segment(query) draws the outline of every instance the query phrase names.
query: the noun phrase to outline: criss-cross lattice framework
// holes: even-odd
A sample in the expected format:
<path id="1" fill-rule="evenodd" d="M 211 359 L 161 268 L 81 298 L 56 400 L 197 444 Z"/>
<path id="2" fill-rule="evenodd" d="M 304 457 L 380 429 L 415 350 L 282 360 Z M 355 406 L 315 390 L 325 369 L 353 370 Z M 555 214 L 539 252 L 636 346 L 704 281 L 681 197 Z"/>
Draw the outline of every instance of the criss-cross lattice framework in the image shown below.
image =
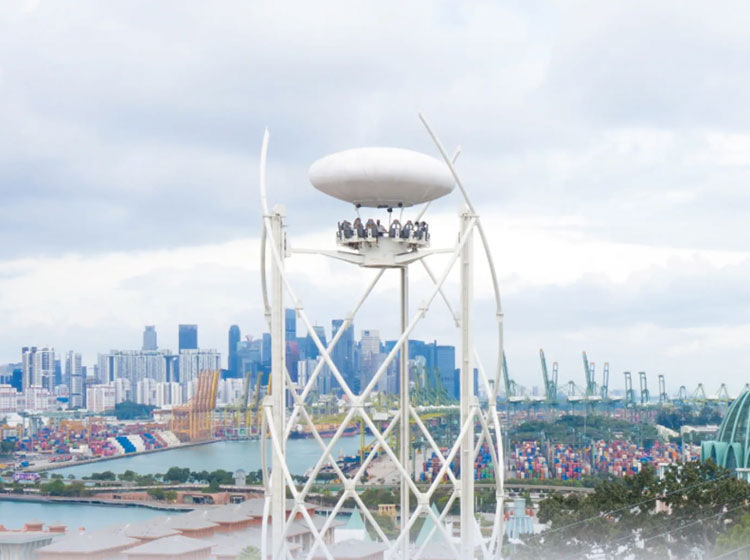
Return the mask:
<path id="1" fill-rule="evenodd" d="M 301 517 L 313 537 L 313 545 L 303 558 L 321 554 L 331 560 L 327 535 L 346 500 L 353 499 L 381 541 L 388 546 L 387 558 L 420 558 L 433 533 L 437 530 L 455 558 L 498 558 L 501 552 L 502 536 L 503 463 L 500 424 L 496 404 L 501 372 L 503 340 L 502 313 L 497 277 L 484 229 L 451 160 L 421 114 L 421 119 L 450 170 L 463 196 L 466 208 L 462 214 L 459 237 L 454 247 L 440 251 L 426 251 L 412 259 L 421 263 L 434 285 L 410 321 L 405 314 L 408 287 L 407 262 L 398 266 L 402 273 L 402 330 L 395 344 L 365 387 L 356 395 L 332 359 L 333 350 L 385 272 L 385 267 L 378 270 L 361 297 L 327 346 L 322 343 L 284 271 L 284 260 L 289 255 L 283 225 L 284 213 L 282 208 L 268 209 L 265 182 L 268 135 L 266 130 L 261 156 L 260 183 L 264 225 L 261 242 L 261 277 L 266 316 L 272 335 L 272 391 L 264 400 L 261 451 L 266 498 L 262 526 L 262 558 L 269 552 L 274 559 L 292 558 L 285 544 L 290 527 Z M 403 389 L 398 411 L 383 430 L 379 429 L 365 408 L 365 404 L 392 362 L 401 351 L 402 389 L 404 385 L 404 360 L 409 337 L 439 295 L 444 301 L 461 333 L 461 394 L 459 435 L 445 457 Z M 489 378 L 474 344 L 470 324 L 473 275 L 472 243 L 475 231 L 479 233 L 492 277 L 498 327 L 498 366 L 493 377 Z M 364 474 L 378 453 L 385 453 L 395 465 L 401 480 L 401 531 L 396 539 L 390 540 L 358 494 Z M 322 357 L 299 392 L 284 363 L 284 292 L 289 299 Z M 305 405 L 325 365 L 349 401 L 348 411 L 333 437 L 327 443 L 320 435 Z M 489 537 L 483 536 L 474 515 L 474 463 L 485 442 L 489 449 L 494 470 L 497 508 Z M 300 486 L 294 481 L 285 461 L 286 442 L 292 430 L 300 421 L 307 425 L 321 452 L 306 482 Z M 343 492 L 322 527 L 314 522 L 304 505 L 321 470 L 328 463 L 343 484 Z M 332 451 L 347 427 L 359 421 L 372 433 L 375 441 L 356 470 L 347 476 L 338 465 Z M 419 487 L 410 476 L 409 455 L 404 438 L 411 438 L 411 421 L 440 461 L 440 470 L 429 485 Z M 458 262 L 461 272 L 462 312 L 455 312 L 442 288 Z M 422 514 L 431 517 L 434 526 L 421 547 L 413 548 L 409 540 L 410 529 Z M 458 498 L 461 506 L 461 537 L 457 546 L 444 525 L 448 512 Z M 430 508 L 437 488 L 446 485 L 452 490 L 446 505 L 437 514 Z M 438 252 L 449 255 L 447 264 L 437 275 L 423 258 Z M 483 408 L 474 393 L 473 380 L 474 366 L 488 397 L 488 404 Z M 401 435 L 401 445 L 395 450 L 388 441 L 397 429 Z M 461 470 L 458 478 L 449 465 L 458 457 Z M 290 416 L 286 417 L 286 394 L 294 401 Z M 269 441 L 271 446 L 272 466 L 269 473 L 266 457 Z M 269 519 L 271 523 L 271 551 L 266 551 Z M 341 258 L 332 251 L 302 251 Z M 270 296 L 266 274 L 267 259 L 271 270 Z M 416 508 L 410 513 L 410 497 L 416 499 Z M 287 491 L 293 499 L 291 509 L 286 504 Z M 429 204 L 421 210 L 417 222 L 423 215 Z"/>

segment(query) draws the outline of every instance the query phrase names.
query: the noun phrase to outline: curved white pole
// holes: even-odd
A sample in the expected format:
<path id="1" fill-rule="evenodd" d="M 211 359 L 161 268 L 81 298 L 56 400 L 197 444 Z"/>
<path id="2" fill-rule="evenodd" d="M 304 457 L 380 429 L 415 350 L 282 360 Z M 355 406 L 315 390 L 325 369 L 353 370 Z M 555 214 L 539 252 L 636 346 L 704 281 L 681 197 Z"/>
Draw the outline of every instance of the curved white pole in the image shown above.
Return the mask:
<path id="1" fill-rule="evenodd" d="M 266 268 L 266 248 L 267 238 L 265 224 L 264 222 L 261 232 L 260 264 L 261 286 L 264 308 L 264 316 L 269 329 L 270 329 L 271 313 L 271 309 L 268 294 Z"/>
<path id="2" fill-rule="evenodd" d="M 265 216 L 270 216 L 267 200 L 266 173 L 267 163 L 267 155 L 270 136 L 268 128 L 265 128 L 261 150 L 260 166 L 259 171 L 261 208 Z"/>
<path id="3" fill-rule="evenodd" d="M 460 178 L 452 162 L 439 139 L 428 123 L 425 117 L 420 112 L 419 117 L 436 146 L 452 174 L 463 196 L 464 200 L 472 214 L 476 215 L 477 221 L 477 225 L 485 252 L 490 270 L 496 303 L 496 311 L 499 328 L 498 364 L 493 393 L 490 397 L 496 398 L 502 370 L 502 362 L 503 340 L 502 325 L 503 315 L 498 277 L 486 234 L 479 218 L 476 214 L 473 204 L 470 199 L 468 192 Z"/>
<path id="4" fill-rule="evenodd" d="M 500 466 L 501 476 L 496 482 L 496 498 L 499 511 L 496 517 L 501 519 L 503 513 L 502 508 L 504 489 L 504 459 L 502 451 L 502 434 L 497 409 L 497 395 L 502 375 L 503 339 L 503 317 L 502 302 L 499 287 L 499 280 L 486 233 L 470 199 L 468 192 L 460 178 L 453 163 L 447 154 L 437 135 L 432 129 L 424 116 L 419 112 L 419 117 L 451 172 L 463 196 L 465 202 L 470 210 L 474 215 L 490 271 L 496 304 L 496 316 L 498 327 L 498 347 L 497 366 L 492 391 L 489 395 L 489 412 L 496 431 L 499 460 L 503 461 Z M 501 547 L 497 540 L 502 538 L 502 529 L 490 548 L 497 547 L 496 552 L 500 554 Z"/>

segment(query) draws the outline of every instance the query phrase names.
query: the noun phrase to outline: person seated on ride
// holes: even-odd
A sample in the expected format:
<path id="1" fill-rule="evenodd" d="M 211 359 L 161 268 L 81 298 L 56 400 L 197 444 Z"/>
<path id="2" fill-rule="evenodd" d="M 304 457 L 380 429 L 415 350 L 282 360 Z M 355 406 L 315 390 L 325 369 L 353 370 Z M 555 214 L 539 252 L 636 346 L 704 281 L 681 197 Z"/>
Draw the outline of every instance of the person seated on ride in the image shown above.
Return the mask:
<path id="1" fill-rule="evenodd" d="M 371 218 L 367 220 L 365 228 L 368 236 L 372 237 L 373 238 L 377 238 L 378 234 L 377 231 L 377 227 L 374 220 Z"/>
<path id="2" fill-rule="evenodd" d="M 362 238 L 366 238 L 366 233 L 361 220 L 358 216 L 354 221 L 353 228 L 356 232 L 358 237 Z"/>
<path id="3" fill-rule="evenodd" d="M 350 239 L 353 235 L 353 231 L 351 223 L 347 220 L 343 220 L 345 221 L 341 224 L 340 230 L 342 231 L 344 239 Z"/>
<path id="4" fill-rule="evenodd" d="M 377 230 L 378 234 L 378 237 L 382 236 L 387 233 L 387 232 L 386 228 L 382 225 L 379 219 L 378 219 L 376 223 Z"/>
<path id="5" fill-rule="evenodd" d="M 390 226 L 389 233 L 389 237 L 392 238 L 398 238 L 400 235 L 401 229 L 401 225 L 398 219 L 394 219 L 391 224 Z"/>
<path id="6" fill-rule="evenodd" d="M 411 220 L 408 220 L 404 226 L 403 227 L 401 233 L 401 238 L 405 239 L 409 239 L 411 237 L 413 230 L 413 224 Z"/>

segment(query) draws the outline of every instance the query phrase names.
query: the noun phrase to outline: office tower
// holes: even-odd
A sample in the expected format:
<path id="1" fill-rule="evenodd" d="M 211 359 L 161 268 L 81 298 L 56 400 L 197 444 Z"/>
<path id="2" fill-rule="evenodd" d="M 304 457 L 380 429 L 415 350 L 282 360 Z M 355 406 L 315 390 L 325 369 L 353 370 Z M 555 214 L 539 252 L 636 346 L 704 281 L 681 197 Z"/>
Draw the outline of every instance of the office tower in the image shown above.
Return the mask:
<path id="1" fill-rule="evenodd" d="M 286 366 L 292 380 L 293 381 L 297 381 L 297 365 L 300 359 L 300 350 L 298 342 L 296 340 L 290 341 L 286 340 L 286 352 L 285 356 Z"/>
<path id="2" fill-rule="evenodd" d="M 58 385 L 63 384 L 62 371 L 62 365 L 60 359 L 54 359 L 54 380 L 52 386 L 53 387 Z"/>
<path id="3" fill-rule="evenodd" d="M 261 354 L 261 364 L 264 369 L 269 369 L 271 362 L 271 351 L 272 347 L 271 342 L 271 337 L 269 333 L 263 333 L 262 337 Z"/>
<path id="4" fill-rule="evenodd" d="M 51 393 L 54 388 L 55 364 L 54 349 L 49 348 L 23 347 L 22 353 L 23 386 L 25 391 L 27 387 L 36 386 L 43 387 Z"/>
<path id="5" fill-rule="evenodd" d="M 304 340 L 300 339 L 300 351 L 303 359 L 314 359 L 318 357 L 320 353 L 309 331 Z M 316 325 L 312 328 L 322 343 L 323 347 L 327 346 L 326 334 L 323 326 Z"/>
<path id="6" fill-rule="evenodd" d="M 22 392 L 23 388 L 23 370 L 20 368 L 15 368 L 12 373 L 10 384 L 19 392 Z"/>
<path id="7" fill-rule="evenodd" d="M 257 378 L 254 376 L 261 370 L 261 362 L 262 342 L 259 338 L 254 340 L 239 341 L 235 357 L 237 368 L 237 373 L 236 377 L 243 378 L 247 373 L 251 373 L 253 384 Z"/>
<path id="8" fill-rule="evenodd" d="M 442 386 L 448 394 L 450 396 L 455 399 L 459 398 L 459 394 L 454 391 L 458 385 L 456 381 L 455 354 L 455 347 L 444 345 L 442 346 L 436 345 L 435 350 L 435 366 L 437 375 L 440 378 Z"/>
<path id="9" fill-rule="evenodd" d="M 385 360 L 386 355 L 381 352 L 381 342 L 378 330 L 363 330 L 358 347 L 359 360 L 357 369 L 359 373 L 360 387 L 367 386 L 377 371 Z M 383 375 L 379 379 L 376 390 L 382 392 L 387 392 L 387 376 Z"/>
<path id="10" fill-rule="evenodd" d="M 363 330 L 361 335 L 360 344 L 360 348 L 361 356 L 363 357 L 368 354 L 379 354 L 381 349 L 381 344 L 378 330 Z"/>
<path id="11" fill-rule="evenodd" d="M 354 349 L 355 345 L 354 336 L 354 326 L 350 324 L 341 336 L 332 353 L 332 360 L 344 378 L 355 393 L 359 393 L 359 380 L 355 373 L 355 354 Z M 338 319 L 332 320 L 332 338 L 336 336 L 338 332 L 343 326 L 344 320 Z"/>
<path id="12" fill-rule="evenodd" d="M 287 342 L 296 341 L 297 334 L 296 325 L 296 313 L 294 309 L 285 309 L 285 336 Z"/>
<path id="13" fill-rule="evenodd" d="M 240 365 L 238 362 L 238 346 L 241 340 L 241 332 L 239 326 L 235 325 L 232 325 L 229 330 L 228 337 L 228 366 L 227 368 L 231 377 L 238 377 L 242 376 L 242 372 L 240 369 Z"/>
<path id="14" fill-rule="evenodd" d="M 65 368 L 65 377 L 70 388 L 69 408 L 74 409 L 83 407 L 83 376 L 81 354 L 70 351 L 66 353 Z"/>
<path id="15" fill-rule="evenodd" d="M 194 324 L 180 324 L 178 328 L 178 340 L 179 338 L 178 348 L 179 352 L 186 350 L 198 350 L 198 326 Z"/>
<path id="16" fill-rule="evenodd" d="M 142 350 L 147 351 L 156 351 L 158 347 L 157 344 L 157 333 L 154 325 L 147 325 L 144 330 L 143 337 L 143 341 Z"/>

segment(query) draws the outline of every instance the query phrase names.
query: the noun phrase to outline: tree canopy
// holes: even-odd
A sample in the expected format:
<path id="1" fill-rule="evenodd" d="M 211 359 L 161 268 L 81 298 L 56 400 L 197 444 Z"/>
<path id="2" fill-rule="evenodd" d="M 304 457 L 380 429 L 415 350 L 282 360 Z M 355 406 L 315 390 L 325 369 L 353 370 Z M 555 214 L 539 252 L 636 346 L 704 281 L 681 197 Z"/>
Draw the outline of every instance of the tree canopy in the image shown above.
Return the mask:
<path id="1" fill-rule="evenodd" d="M 636 475 L 617 480 L 601 482 L 591 494 L 554 494 L 540 503 L 538 515 L 540 522 L 549 524 L 549 528 L 538 535 L 525 537 L 525 545 L 518 552 L 520 558 L 579 558 L 587 554 L 596 553 L 606 558 L 624 557 L 632 553 L 638 558 L 686 558 L 698 551 L 711 552 L 724 530 L 734 527 L 750 509 L 750 485 L 714 463 L 692 462 L 671 466 L 660 480 L 652 468 L 646 467 Z"/>

